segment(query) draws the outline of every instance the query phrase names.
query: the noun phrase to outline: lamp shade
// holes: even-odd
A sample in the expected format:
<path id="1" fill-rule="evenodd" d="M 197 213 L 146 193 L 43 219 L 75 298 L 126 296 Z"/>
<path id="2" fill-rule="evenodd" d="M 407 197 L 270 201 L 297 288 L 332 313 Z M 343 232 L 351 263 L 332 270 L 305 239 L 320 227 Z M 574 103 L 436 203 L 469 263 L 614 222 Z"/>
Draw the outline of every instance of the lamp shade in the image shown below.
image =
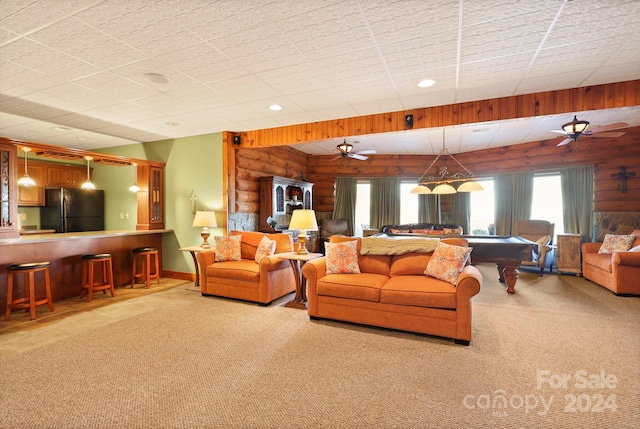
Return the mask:
<path id="1" fill-rule="evenodd" d="M 291 219 L 288 228 L 294 230 L 318 230 L 318 227 L 314 210 L 304 209 L 299 209 L 293 211 Z"/>
<path id="2" fill-rule="evenodd" d="M 430 188 L 429 188 L 425 185 L 418 185 L 412 189 L 411 192 L 411 193 L 418 194 L 431 194 L 432 192 Z"/>
<path id="3" fill-rule="evenodd" d="M 193 223 L 192 227 L 217 227 L 216 217 L 214 211 L 197 211 Z"/>
<path id="4" fill-rule="evenodd" d="M 468 182 L 463 183 L 458 187 L 457 191 L 460 192 L 466 192 L 481 191 L 485 189 L 478 183 L 474 181 L 470 181 Z"/>
<path id="5" fill-rule="evenodd" d="M 454 194 L 457 192 L 455 188 L 454 187 L 450 185 L 445 183 L 446 184 L 441 184 L 435 187 L 432 192 L 434 194 Z"/>

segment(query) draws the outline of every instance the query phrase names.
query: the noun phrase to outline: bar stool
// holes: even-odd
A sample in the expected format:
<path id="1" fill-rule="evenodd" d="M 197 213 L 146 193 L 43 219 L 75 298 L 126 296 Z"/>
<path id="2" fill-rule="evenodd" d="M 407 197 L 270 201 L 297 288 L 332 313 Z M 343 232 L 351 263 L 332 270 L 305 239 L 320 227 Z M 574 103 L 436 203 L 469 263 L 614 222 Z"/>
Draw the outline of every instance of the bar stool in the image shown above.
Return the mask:
<path id="1" fill-rule="evenodd" d="M 49 268 L 50 262 L 34 262 L 30 263 L 12 264 L 7 267 L 8 279 L 8 285 L 6 303 L 6 310 L 4 320 L 8 320 L 12 309 L 29 309 L 30 313 L 30 319 L 34 320 L 36 317 L 35 307 L 40 305 L 47 304 L 50 310 L 54 311 L 51 295 Z M 24 297 L 13 299 L 14 274 L 19 273 L 24 274 L 25 283 L 24 288 Z M 35 273 L 44 272 L 45 296 L 35 296 Z"/>
<path id="2" fill-rule="evenodd" d="M 160 285 L 160 277 L 159 262 L 158 249 L 154 247 L 140 247 L 132 249 L 133 255 L 133 264 L 131 288 L 133 288 L 137 278 L 139 279 L 144 283 L 145 281 L 149 289 L 151 280 L 155 278 Z M 155 272 L 151 273 L 152 257 L 155 259 Z M 140 272 L 137 271 L 138 262 L 140 266 Z"/>
<path id="3" fill-rule="evenodd" d="M 93 293 L 92 292 L 102 290 L 105 295 L 108 288 L 114 298 L 115 296 L 114 283 L 113 278 L 112 255 L 108 253 L 101 253 L 99 254 L 86 254 L 82 255 L 82 286 L 80 294 L 81 300 L 86 292 L 88 295 L 88 302 L 91 302 Z M 96 266 L 100 267 L 102 275 L 100 280 L 96 281 L 94 277 Z"/>

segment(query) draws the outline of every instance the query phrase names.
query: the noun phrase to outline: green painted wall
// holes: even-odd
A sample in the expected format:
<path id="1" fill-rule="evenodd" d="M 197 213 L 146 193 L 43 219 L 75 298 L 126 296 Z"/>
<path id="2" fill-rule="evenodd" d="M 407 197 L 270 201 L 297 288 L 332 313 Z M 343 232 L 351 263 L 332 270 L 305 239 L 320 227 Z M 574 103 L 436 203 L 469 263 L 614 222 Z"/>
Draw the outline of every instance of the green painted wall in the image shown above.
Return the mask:
<path id="1" fill-rule="evenodd" d="M 200 229 L 192 227 L 193 218 L 191 196 L 192 190 L 197 197 L 197 210 L 217 210 L 218 223 L 222 226 L 227 214 L 222 212 L 223 204 L 223 154 L 222 133 L 211 134 L 108 148 L 99 151 L 104 153 L 165 163 L 164 179 L 165 187 L 165 228 L 174 231 L 163 235 L 163 270 L 190 273 L 196 272 L 189 252 L 178 251 L 182 247 L 195 246 L 201 244 Z M 135 178 L 134 167 L 116 167 L 100 165 L 94 165 L 94 182 L 98 188 L 105 190 L 105 205 L 108 209 L 105 218 L 105 230 L 135 229 L 137 212 L 136 195 L 128 191 Z M 217 235 L 223 235 L 223 228 L 212 228 L 210 242 Z M 120 212 L 125 217 L 129 212 L 129 219 L 120 219 Z"/>

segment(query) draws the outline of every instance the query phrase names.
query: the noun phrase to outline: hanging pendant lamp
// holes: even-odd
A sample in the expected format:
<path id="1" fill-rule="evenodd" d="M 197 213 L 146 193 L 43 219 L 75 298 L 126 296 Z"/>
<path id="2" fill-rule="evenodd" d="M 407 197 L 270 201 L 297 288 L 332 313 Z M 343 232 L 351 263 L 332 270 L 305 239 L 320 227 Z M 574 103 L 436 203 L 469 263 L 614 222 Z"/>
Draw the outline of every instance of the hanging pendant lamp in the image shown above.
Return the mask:
<path id="1" fill-rule="evenodd" d="M 90 161 L 94 158 L 90 156 L 84 156 L 87 161 L 87 179 L 81 186 L 82 189 L 89 190 L 95 190 L 96 188 L 94 184 L 92 182 L 90 178 L 90 166 L 89 168 Z"/>
<path id="2" fill-rule="evenodd" d="M 35 186 L 36 184 L 34 180 L 30 177 L 28 173 L 27 162 L 28 154 L 31 150 L 31 148 L 26 147 L 22 147 L 23 153 L 24 151 L 25 168 L 25 172 L 24 176 L 20 178 L 16 183 L 20 186 Z"/>

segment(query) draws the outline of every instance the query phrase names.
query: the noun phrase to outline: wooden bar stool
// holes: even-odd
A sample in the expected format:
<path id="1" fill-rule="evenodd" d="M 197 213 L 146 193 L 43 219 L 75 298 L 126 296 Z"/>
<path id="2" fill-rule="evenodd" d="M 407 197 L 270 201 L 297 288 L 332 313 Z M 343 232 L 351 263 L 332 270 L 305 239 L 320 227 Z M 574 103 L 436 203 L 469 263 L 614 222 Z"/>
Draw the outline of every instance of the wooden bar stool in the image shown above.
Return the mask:
<path id="1" fill-rule="evenodd" d="M 35 262 L 31 263 L 12 264 L 7 267 L 8 277 L 8 285 L 6 303 L 6 310 L 4 320 L 8 320 L 12 309 L 29 309 L 31 321 L 36 318 L 36 314 L 35 307 L 40 305 L 47 304 L 50 310 L 54 311 L 51 295 L 49 269 L 50 262 Z M 24 286 L 24 297 L 13 299 L 14 274 L 19 273 L 24 274 L 25 283 Z M 44 275 L 45 296 L 36 296 L 35 291 L 35 273 L 43 271 Z"/>
<path id="2" fill-rule="evenodd" d="M 154 247 L 141 247 L 132 249 L 133 255 L 133 263 L 131 288 L 133 288 L 137 279 L 141 279 L 141 283 L 146 283 L 149 289 L 151 280 L 155 278 L 160 285 L 159 254 L 158 249 Z M 151 273 L 152 257 L 155 259 L 155 272 Z M 138 265 L 140 265 L 140 272 L 137 271 Z"/>
<path id="3" fill-rule="evenodd" d="M 81 300 L 84 296 L 85 292 L 88 293 L 88 302 L 91 302 L 92 298 L 93 292 L 102 290 L 105 295 L 108 288 L 114 298 L 115 296 L 114 283 L 113 278 L 112 255 L 108 253 L 101 253 L 99 254 L 86 254 L 82 255 L 82 286 L 80 294 Z M 101 270 L 101 277 L 97 282 L 94 277 L 96 266 L 99 266 Z"/>

